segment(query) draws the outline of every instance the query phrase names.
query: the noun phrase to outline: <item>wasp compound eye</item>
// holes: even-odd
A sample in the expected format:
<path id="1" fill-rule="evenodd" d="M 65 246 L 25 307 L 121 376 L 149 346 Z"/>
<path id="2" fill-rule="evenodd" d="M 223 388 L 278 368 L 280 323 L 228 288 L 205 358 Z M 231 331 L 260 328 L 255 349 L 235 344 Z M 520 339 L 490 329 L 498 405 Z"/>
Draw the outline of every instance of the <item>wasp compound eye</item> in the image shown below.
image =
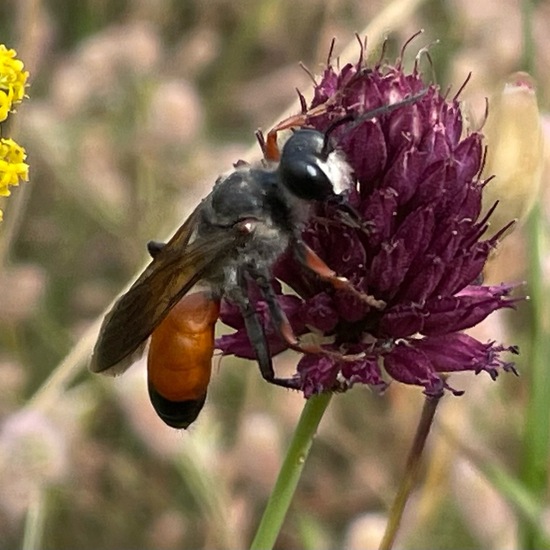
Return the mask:
<path id="1" fill-rule="evenodd" d="M 278 171 L 283 185 L 294 195 L 305 200 L 323 200 L 334 195 L 333 183 L 327 174 L 331 170 L 327 170 L 325 165 L 331 161 L 323 151 L 325 137 L 321 132 L 310 129 L 300 129 L 293 134 L 284 145 Z"/>
<path id="2" fill-rule="evenodd" d="M 291 193 L 299 198 L 306 200 L 324 200 L 334 194 L 332 183 L 320 166 L 318 160 L 314 157 L 310 156 L 305 158 L 295 159 L 285 164 L 281 163 L 279 170 L 280 176 L 283 184 Z"/>
<path id="3" fill-rule="evenodd" d="M 282 151 L 278 172 L 282 185 L 298 198 L 309 201 L 314 200 L 322 201 L 334 197 L 349 188 L 351 180 L 351 168 L 341 153 L 329 146 L 325 134 L 313 129 L 300 129 L 293 134 L 285 144 Z"/>

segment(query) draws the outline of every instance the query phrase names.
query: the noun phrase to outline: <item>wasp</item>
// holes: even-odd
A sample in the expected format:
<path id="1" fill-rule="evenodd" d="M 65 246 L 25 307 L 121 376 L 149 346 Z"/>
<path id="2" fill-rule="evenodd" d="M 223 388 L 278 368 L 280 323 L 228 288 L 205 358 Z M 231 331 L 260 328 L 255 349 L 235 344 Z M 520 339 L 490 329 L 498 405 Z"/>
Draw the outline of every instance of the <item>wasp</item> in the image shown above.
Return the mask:
<path id="1" fill-rule="evenodd" d="M 195 209 L 167 243 L 149 242 L 148 247 L 152 260 L 126 293 L 117 300 L 104 319 L 92 356 L 90 370 L 97 373 L 118 374 L 126 370 L 141 352 L 150 336 L 148 356 L 148 390 L 154 410 L 166 424 L 177 429 L 187 428 L 197 417 L 204 404 L 210 379 L 214 344 L 214 328 L 219 316 L 221 298 L 238 305 L 263 378 L 270 383 L 290 389 L 299 389 L 299 379 L 278 377 L 275 373 L 263 326 L 249 296 L 249 284 L 254 282 L 268 305 L 272 322 L 289 347 L 303 353 L 331 353 L 314 344 L 304 344 L 299 341 L 278 302 L 272 284 L 272 268 L 279 257 L 289 249 L 303 267 L 334 286 L 352 293 L 375 307 L 384 307 L 382 303 L 357 291 L 347 279 L 339 276 L 302 240 L 301 231 L 308 216 L 308 206 L 317 201 L 335 201 L 349 217 L 356 215 L 345 200 L 345 192 L 352 184 L 352 171 L 343 154 L 331 144 L 330 132 L 336 125 L 324 132 L 305 127 L 306 114 L 292 116 L 276 126 L 264 137 L 258 134 L 264 157 L 258 164 L 237 163 L 232 171 L 218 178 L 212 190 Z M 364 114 L 353 125 L 416 100 L 420 94 Z M 277 142 L 277 133 L 289 129 L 295 129 L 280 151 Z M 341 119 L 337 124 L 349 123 L 349 119 Z"/>

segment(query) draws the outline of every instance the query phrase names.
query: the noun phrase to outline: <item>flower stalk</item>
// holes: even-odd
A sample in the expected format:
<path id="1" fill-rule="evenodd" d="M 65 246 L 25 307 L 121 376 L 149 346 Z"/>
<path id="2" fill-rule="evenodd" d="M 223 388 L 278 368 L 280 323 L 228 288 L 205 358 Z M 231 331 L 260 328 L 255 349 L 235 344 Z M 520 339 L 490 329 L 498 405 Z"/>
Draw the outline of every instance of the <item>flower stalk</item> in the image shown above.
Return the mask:
<path id="1" fill-rule="evenodd" d="M 410 451 L 407 459 L 404 476 L 389 512 L 388 521 L 385 532 L 378 550 L 391 550 L 395 541 L 407 501 L 418 479 L 423 451 L 434 420 L 435 414 L 441 397 L 426 397 L 424 403 L 421 415 Z"/>
<path id="2" fill-rule="evenodd" d="M 268 550 L 273 548 L 290 505 L 320 422 L 331 400 L 331 393 L 324 393 L 311 398 L 306 402 L 283 463 L 258 529 L 251 545 L 251 550 Z"/>
<path id="3" fill-rule="evenodd" d="M 550 458 L 550 416 L 548 406 L 550 399 L 550 379 L 548 375 L 549 339 L 548 321 L 549 313 L 548 291 L 543 271 L 543 260 L 548 254 L 545 231 L 547 229 L 540 204 L 536 203 L 527 226 L 529 235 L 528 260 L 529 273 L 528 286 L 530 298 L 530 327 L 531 335 L 529 365 L 527 376 L 528 394 L 523 431 L 521 466 L 521 479 L 525 487 L 538 504 L 542 504 L 547 493 L 549 477 L 548 465 Z M 523 0 L 521 4 L 523 45 L 522 58 L 522 67 L 536 77 L 534 32 L 533 28 L 535 3 L 530 0 Z M 524 519 L 519 526 L 519 538 L 518 545 L 526 550 L 532 550 L 548 546 L 532 523 Z"/>
<path id="4" fill-rule="evenodd" d="M 38 486 L 34 488 L 30 501 L 30 505 L 26 517 L 22 550 L 34 550 L 41 547 L 43 539 L 45 515 L 46 510 L 45 503 L 46 496 L 44 488 Z"/>
<path id="5" fill-rule="evenodd" d="M 550 416 L 547 405 L 550 401 L 550 378 L 548 374 L 548 358 L 549 354 L 547 321 L 548 315 L 548 302 L 543 282 L 542 261 L 544 254 L 544 240 L 542 218 L 540 206 L 536 205 L 529 220 L 529 227 L 531 238 L 529 249 L 529 281 L 531 329 L 531 340 L 528 377 L 529 397 L 526 407 L 522 449 L 521 477 L 524 484 L 538 502 L 542 502 L 547 491 L 549 475 L 548 464 L 550 453 Z M 539 535 L 529 522 L 523 522 L 521 528 L 524 549 L 541 548 Z"/>

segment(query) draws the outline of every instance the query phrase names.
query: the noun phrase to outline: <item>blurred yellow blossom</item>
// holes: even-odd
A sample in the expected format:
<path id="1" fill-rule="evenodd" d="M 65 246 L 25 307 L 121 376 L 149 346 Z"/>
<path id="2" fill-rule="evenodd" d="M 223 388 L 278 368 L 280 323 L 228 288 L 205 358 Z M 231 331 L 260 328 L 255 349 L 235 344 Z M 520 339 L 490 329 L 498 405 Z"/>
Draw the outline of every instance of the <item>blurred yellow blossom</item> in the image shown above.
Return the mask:
<path id="1" fill-rule="evenodd" d="M 4 45 L 0 43 L 0 122 L 6 119 L 10 110 L 12 110 L 14 104 L 21 102 L 25 95 L 25 89 L 26 83 L 29 73 L 23 70 L 24 66 L 23 62 L 16 58 L 16 51 L 13 49 L 9 49 Z"/>
<path id="2" fill-rule="evenodd" d="M 16 51 L 0 43 L 0 123 L 6 120 L 14 105 L 22 101 L 25 96 L 25 88 L 29 73 L 23 70 L 24 63 L 16 58 Z M 21 180 L 28 181 L 28 174 L 29 166 L 25 163 L 26 155 L 25 149 L 19 145 L 11 138 L 0 138 L 0 196 L 10 196 L 10 186 L 18 185 Z M 0 222 L 2 219 L 2 213 L 0 209 Z"/>
<path id="3" fill-rule="evenodd" d="M 20 180 L 28 181 L 28 172 L 29 166 L 25 163 L 26 155 L 24 148 L 19 145 L 10 138 L 0 138 L 0 196 L 6 196 L 10 195 L 9 186 L 18 185 Z"/>

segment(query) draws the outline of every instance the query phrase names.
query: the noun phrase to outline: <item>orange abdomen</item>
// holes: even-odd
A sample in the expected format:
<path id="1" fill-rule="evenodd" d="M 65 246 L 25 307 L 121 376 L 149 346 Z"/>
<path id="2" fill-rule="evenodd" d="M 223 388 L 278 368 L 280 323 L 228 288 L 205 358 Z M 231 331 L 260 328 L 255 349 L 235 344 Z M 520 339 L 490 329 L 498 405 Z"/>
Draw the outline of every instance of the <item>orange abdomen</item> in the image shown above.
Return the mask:
<path id="1" fill-rule="evenodd" d="M 148 357 L 148 377 L 150 398 L 157 413 L 169 425 L 178 428 L 185 428 L 196 418 L 204 403 L 211 373 L 211 365 L 214 347 L 214 334 L 215 324 L 219 316 L 219 300 L 213 300 L 208 292 L 200 292 L 183 297 L 151 335 Z"/>

